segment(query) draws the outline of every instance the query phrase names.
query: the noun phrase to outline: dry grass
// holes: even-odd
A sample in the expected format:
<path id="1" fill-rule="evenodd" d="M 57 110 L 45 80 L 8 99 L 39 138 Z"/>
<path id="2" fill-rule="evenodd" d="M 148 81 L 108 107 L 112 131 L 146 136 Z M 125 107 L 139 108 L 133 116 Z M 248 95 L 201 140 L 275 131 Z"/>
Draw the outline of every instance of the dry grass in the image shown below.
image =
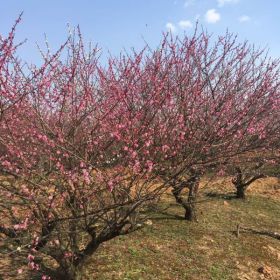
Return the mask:
<path id="1" fill-rule="evenodd" d="M 229 183 L 229 179 L 212 182 L 201 189 L 199 200 L 205 202 L 198 204 L 199 216 L 199 223 L 191 223 L 177 218 L 178 215 L 183 215 L 182 209 L 175 204 L 171 196 L 164 197 L 160 204 L 160 208 L 171 207 L 162 213 L 157 211 L 153 213 L 152 225 L 148 225 L 131 235 L 119 237 L 103 245 L 96 256 L 88 263 L 86 279 L 146 280 L 150 279 L 157 280 L 178 279 L 202 280 L 206 279 L 215 280 L 248 280 L 267 279 L 276 280 L 280 279 L 280 241 L 267 237 L 244 233 L 237 239 L 235 229 L 238 224 L 280 232 L 280 208 L 279 181 L 273 177 L 257 181 L 250 189 L 247 201 L 240 201 L 230 198 L 234 190 Z M 257 271 L 263 266 L 263 274 Z M 210 191 L 217 196 L 209 196 Z"/>
<path id="2" fill-rule="evenodd" d="M 170 279 L 175 280 L 250 280 L 265 279 L 276 280 L 280 279 L 280 241 L 268 237 L 245 233 L 237 238 L 235 232 L 237 224 L 280 232 L 280 182 L 275 178 L 268 178 L 256 181 L 248 191 L 248 199 L 244 201 L 232 199 L 234 190 L 230 182 L 230 177 L 209 182 L 205 178 L 201 185 L 198 207 L 199 223 L 189 223 L 177 217 L 183 216 L 183 209 L 176 205 L 171 194 L 164 197 L 158 205 L 159 209 L 150 213 L 152 217 L 148 225 L 132 234 L 116 238 L 106 243 L 100 247 L 96 255 L 91 258 L 87 265 L 85 280 L 105 280 L 109 279 L 122 280 L 166 280 Z M 262 273 L 258 271 L 262 267 Z"/>

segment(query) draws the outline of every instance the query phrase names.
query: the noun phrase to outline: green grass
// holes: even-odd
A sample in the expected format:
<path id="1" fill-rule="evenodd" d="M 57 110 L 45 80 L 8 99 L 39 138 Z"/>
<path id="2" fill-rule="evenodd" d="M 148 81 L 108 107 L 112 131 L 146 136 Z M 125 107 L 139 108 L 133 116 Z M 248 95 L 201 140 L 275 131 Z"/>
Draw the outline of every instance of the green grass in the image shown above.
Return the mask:
<path id="1" fill-rule="evenodd" d="M 184 279 L 197 280 L 231 280 L 242 279 L 242 275 L 248 279 L 261 279 L 257 269 L 264 264 L 271 267 L 274 273 L 280 272 L 280 260 L 265 247 L 269 246 L 276 249 L 280 253 L 280 242 L 269 237 L 242 233 L 238 239 L 235 233 L 237 223 L 249 227 L 256 227 L 280 232 L 280 201 L 258 196 L 250 196 L 247 201 L 233 200 L 228 200 L 225 205 L 223 199 L 211 198 L 209 202 L 198 204 L 198 223 L 176 219 L 173 215 L 183 215 L 182 209 L 173 202 L 172 198 L 164 199 L 160 206 L 172 205 L 166 214 L 153 212 L 153 225 L 147 226 L 132 234 L 116 238 L 101 246 L 97 254 L 93 256 L 87 266 L 87 279 L 94 279 L 105 280 L 109 279 L 144 280 Z M 201 199 L 207 198 L 202 195 Z"/>

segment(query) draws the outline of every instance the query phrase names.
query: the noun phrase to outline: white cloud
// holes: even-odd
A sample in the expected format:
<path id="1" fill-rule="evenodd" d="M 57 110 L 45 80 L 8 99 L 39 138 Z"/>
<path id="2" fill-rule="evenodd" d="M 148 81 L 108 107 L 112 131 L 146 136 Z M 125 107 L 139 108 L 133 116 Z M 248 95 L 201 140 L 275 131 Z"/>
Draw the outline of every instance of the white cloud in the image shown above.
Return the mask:
<path id="1" fill-rule="evenodd" d="M 193 5 L 194 5 L 195 1 L 196 0 L 186 0 L 184 4 L 184 7 L 187 8 Z"/>
<path id="2" fill-rule="evenodd" d="M 218 22 L 221 18 L 221 15 L 215 10 L 217 9 L 210 9 L 206 12 L 205 16 L 205 20 L 209 23 L 214 23 Z"/>
<path id="3" fill-rule="evenodd" d="M 219 8 L 220 7 L 222 7 L 227 4 L 235 4 L 239 2 L 239 0 L 217 0 Z"/>
<path id="4" fill-rule="evenodd" d="M 180 20 L 178 24 L 180 28 L 185 29 L 192 28 L 193 26 L 192 22 L 188 20 Z"/>
<path id="5" fill-rule="evenodd" d="M 250 21 L 251 19 L 249 16 L 245 15 L 242 16 L 238 18 L 239 22 L 241 22 L 241 23 Z"/>
<path id="6" fill-rule="evenodd" d="M 176 27 L 173 23 L 169 22 L 166 24 L 166 27 L 168 31 L 173 33 L 176 32 Z"/>

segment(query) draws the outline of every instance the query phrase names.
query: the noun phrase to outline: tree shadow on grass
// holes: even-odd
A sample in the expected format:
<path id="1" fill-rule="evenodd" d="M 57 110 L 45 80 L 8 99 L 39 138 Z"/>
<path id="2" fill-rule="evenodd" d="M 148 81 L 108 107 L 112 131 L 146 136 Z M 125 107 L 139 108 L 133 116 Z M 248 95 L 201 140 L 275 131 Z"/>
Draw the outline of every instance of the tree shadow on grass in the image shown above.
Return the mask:
<path id="1" fill-rule="evenodd" d="M 166 219 L 171 220 L 185 220 L 184 217 L 179 215 L 167 212 L 167 209 L 169 208 L 166 208 L 162 210 L 160 209 L 154 209 L 153 212 L 158 215 L 160 215 L 161 216 L 156 216 L 151 219 L 153 220 L 168 220 Z"/>
<path id="2" fill-rule="evenodd" d="M 173 214 L 165 213 L 164 216 L 158 217 L 153 217 L 152 220 L 185 220 L 185 218 L 181 216 Z"/>
<path id="3" fill-rule="evenodd" d="M 231 200 L 236 199 L 236 194 L 234 192 L 230 193 L 226 193 L 225 195 L 225 193 L 209 192 L 205 194 L 207 197 L 220 199 L 227 200 Z"/>

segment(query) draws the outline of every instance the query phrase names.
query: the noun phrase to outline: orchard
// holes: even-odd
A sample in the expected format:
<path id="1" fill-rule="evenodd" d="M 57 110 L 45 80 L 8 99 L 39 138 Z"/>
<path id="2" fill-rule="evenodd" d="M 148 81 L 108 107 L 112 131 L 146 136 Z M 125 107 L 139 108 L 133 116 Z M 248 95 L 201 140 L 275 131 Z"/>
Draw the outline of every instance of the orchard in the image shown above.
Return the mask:
<path id="1" fill-rule="evenodd" d="M 140 51 L 136 51 L 109 58 L 105 66 L 99 62 L 99 47 L 85 48 L 79 28 L 55 53 L 42 53 L 43 64 L 35 66 L 21 61 L 16 54 L 20 45 L 15 44 L 15 34 L 19 18 L 6 39 L 0 36 L 0 174 L 0 232 L 4 258 L 11 260 L 0 273 L 3 279 L 19 279 L 23 275 L 24 279 L 84 279 L 84 267 L 89 258 L 102 251 L 101 244 L 117 237 L 142 229 L 150 215 L 150 207 L 158 204 L 166 193 L 172 194 L 176 202 L 184 208 L 186 220 L 199 220 L 196 205 L 200 181 L 205 174 L 212 172 L 218 177 L 227 172 L 228 166 L 234 171 L 232 181 L 239 198 L 245 198 L 245 190 L 255 180 L 265 177 L 265 173 L 257 171 L 267 162 L 276 164 L 278 159 L 280 87 L 279 61 L 271 58 L 262 50 L 257 49 L 248 42 L 240 42 L 237 37 L 229 33 L 214 39 L 205 31 L 196 30 L 192 36 L 176 37 L 165 33 L 157 49 L 152 50 L 148 45 Z M 246 169 L 251 171 L 247 177 L 242 172 Z"/>

